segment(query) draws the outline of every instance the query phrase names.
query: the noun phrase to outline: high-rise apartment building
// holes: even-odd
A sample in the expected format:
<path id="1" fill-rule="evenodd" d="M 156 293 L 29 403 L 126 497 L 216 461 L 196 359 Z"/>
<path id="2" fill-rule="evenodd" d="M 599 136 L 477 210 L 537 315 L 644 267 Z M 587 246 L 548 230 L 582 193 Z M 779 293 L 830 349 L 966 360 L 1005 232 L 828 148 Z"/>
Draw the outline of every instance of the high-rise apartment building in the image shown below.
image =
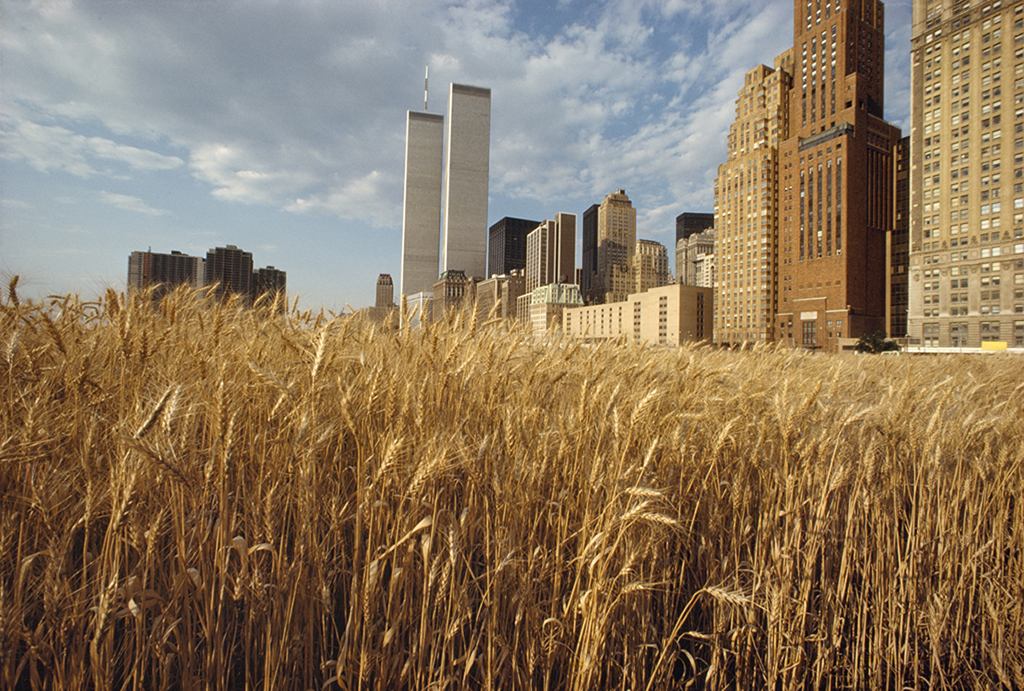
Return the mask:
<path id="1" fill-rule="evenodd" d="M 793 82 L 789 100 L 789 138 L 779 144 L 780 217 L 776 338 L 804 347 L 837 349 L 853 343 L 859 336 L 886 330 L 887 244 L 893 221 L 894 155 L 900 136 L 898 129 L 883 121 L 884 9 L 880 0 L 795 0 Z M 745 288 L 762 279 L 755 278 L 746 247 L 734 247 L 731 240 L 721 239 L 719 278 Z M 742 250 L 748 266 L 725 271 L 724 255 Z M 726 334 L 753 332 L 752 324 L 726 324 Z M 719 325 L 732 306 L 719 305 Z"/>
<path id="2" fill-rule="evenodd" d="M 595 280 L 592 289 L 595 295 L 595 302 L 622 302 L 632 290 L 631 260 L 636 241 L 636 211 L 624 190 L 619 189 L 605 197 L 598 209 L 596 242 L 597 246 L 597 267 Z"/>
<path id="3" fill-rule="evenodd" d="M 594 204 L 584 211 L 582 218 L 582 252 L 579 284 L 584 301 L 588 304 L 592 304 L 598 301 L 596 287 L 597 265 L 597 237 L 599 205 Z"/>
<path id="4" fill-rule="evenodd" d="M 777 276 L 779 221 L 779 146 L 789 135 L 789 98 L 793 79 L 787 69 L 792 60 L 792 50 L 776 58 L 774 68 L 761 65 L 747 72 L 736 101 L 736 119 L 730 127 L 727 162 L 720 165 L 715 183 L 715 233 L 692 235 L 684 252 L 677 251 L 677 272 L 681 282 L 696 284 L 695 263 L 697 255 L 714 253 L 718 264 L 719 281 L 715 309 L 715 340 L 724 344 L 773 340 L 777 300 Z M 679 265 L 680 260 L 686 263 L 686 281 Z"/>
<path id="5" fill-rule="evenodd" d="M 909 335 L 912 345 L 980 348 L 985 341 L 1024 348 L 1024 2 L 974 2 L 962 0 L 913 0 L 911 103 Z"/>
<path id="6" fill-rule="evenodd" d="M 430 291 L 439 274 L 439 248 L 442 193 L 444 116 L 424 112 L 408 111 L 405 160 L 401 278 L 400 293 L 407 295 Z"/>
<path id="7" fill-rule="evenodd" d="M 271 266 L 256 269 L 252 275 L 250 283 L 250 302 L 255 305 L 260 298 L 264 298 L 263 302 L 270 306 L 276 301 L 278 312 L 284 314 L 287 304 L 287 281 L 286 272 Z"/>
<path id="8" fill-rule="evenodd" d="M 490 117 L 490 89 L 453 84 L 450 88 L 447 118 L 446 157 L 444 188 L 445 211 L 443 245 L 443 270 L 463 271 L 466 275 L 482 279 L 487 277 L 487 217 L 489 170 Z"/>
<path id="9" fill-rule="evenodd" d="M 631 268 L 633 280 L 633 286 L 631 290 L 633 294 L 642 293 L 654 288 L 668 285 L 670 281 L 667 250 L 665 246 L 655 241 L 641 239 L 636 242 L 631 262 Z"/>
<path id="10" fill-rule="evenodd" d="M 208 251 L 205 264 L 205 285 L 214 287 L 214 295 L 222 299 L 232 295 L 241 295 L 248 305 L 250 298 L 250 294 L 253 278 L 253 258 L 251 253 L 240 249 L 233 244 L 225 247 L 217 247 Z"/>
<path id="11" fill-rule="evenodd" d="M 204 285 L 205 272 L 203 259 L 174 251 L 169 254 L 154 253 L 150 250 L 132 252 L 129 258 L 128 281 L 128 289 L 141 290 L 153 287 L 153 301 L 158 301 L 177 286 L 182 285 L 197 287 Z"/>
<path id="12" fill-rule="evenodd" d="M 488 276 L 511 274 L 512 271 L 526 269 L 526 236 L 541 223 L 537 221 L 508 217 L 504 217 L 491 226 L 489 230 L 488 265 Z"/>
<path id="13" fill-rule="evenodd" d="M 576 218 L 575 214 L 561 212 L 556 214 L 555 220 L 548 220 L 541 223 L 527 236 L 526 291 L 530 292 L 536 288 L 553 283 L 571 283 L 575 276 L 575 252 Z"/>

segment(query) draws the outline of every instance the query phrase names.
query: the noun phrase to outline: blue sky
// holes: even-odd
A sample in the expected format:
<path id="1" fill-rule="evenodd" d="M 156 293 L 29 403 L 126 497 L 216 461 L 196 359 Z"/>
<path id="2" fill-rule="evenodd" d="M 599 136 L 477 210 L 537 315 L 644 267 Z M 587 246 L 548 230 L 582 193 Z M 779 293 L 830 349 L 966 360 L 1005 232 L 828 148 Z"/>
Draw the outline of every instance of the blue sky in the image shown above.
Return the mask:
<path id="1" fill-rule="evenodd" d="M 638 236 L 674 245 L 674 216 L 684 211 L 711 211 L 716 168 L 725 158 L 727 133 L 744 72 L 760 63 L 768 64 L 792 43 L 792 3 L 760 0 L 557 0 L 471 0 L 455 3 L 438 0 L 95 0 L 15 0 L 4 4 L 0 106 L 0 279 L 19 273 L 24 296 L 73 292 L 92 297 L 110 285 L 122 290 L 132 250 L 179 251 L 204 256 L 207 249 L 232 243 L 252 252 L 256 264 L 287 270 L 289 291 L 304 307 L 337 310 L 372 304 L 377 274 L 399 275 L 405 111 L 422 109 L 424 65 L 430 65 L 430 111 L 443 113 L 450 81 L 492 88 L 489 223 L 505 216 L 545 219 L 560 211 L 579 213 L 618 187 L 626 190 L 638 210 Z M 910 0 L 887 3 L 886 118 L 908 131 Z"/>

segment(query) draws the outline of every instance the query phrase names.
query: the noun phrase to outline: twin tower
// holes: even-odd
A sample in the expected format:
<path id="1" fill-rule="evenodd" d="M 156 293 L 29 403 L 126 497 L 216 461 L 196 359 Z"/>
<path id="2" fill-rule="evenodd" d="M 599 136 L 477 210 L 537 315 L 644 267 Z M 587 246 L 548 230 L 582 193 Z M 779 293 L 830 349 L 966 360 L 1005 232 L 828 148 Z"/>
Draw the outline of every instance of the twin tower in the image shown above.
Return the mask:
<path id="1" fill-rule="evenodd" d="M 400 294 L 408 296 L 431 291 L 441 272 L 460 269 L 467 276 L 486 277 L 490 125 L 490 89 L 451 84 L 447 112 L 447 129 L 444 115 L 409 110 L 407 118 L 401 280 Z M 439 251 L 439 231 L 441 227 L 442 198 L 444 203 L 443 243 Z"/>

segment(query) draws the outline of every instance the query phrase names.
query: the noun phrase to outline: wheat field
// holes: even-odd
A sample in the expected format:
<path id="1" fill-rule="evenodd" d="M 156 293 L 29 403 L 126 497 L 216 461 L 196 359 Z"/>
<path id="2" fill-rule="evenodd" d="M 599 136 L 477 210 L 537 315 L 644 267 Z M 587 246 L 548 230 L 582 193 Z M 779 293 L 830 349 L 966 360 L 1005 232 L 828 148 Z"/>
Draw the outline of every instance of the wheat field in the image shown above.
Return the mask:
<path id="1" fill-rule="evenodd" d="M 590 347 L 567 341 L 538 345 L 504 323 L 461 314 L 421 328 L 385 328 L 360 318 L 215 304 L 196 292 L 178 291 L 154 308 L 146 295 L 50 298 L 42 304 L 19 303 L 13 284 L 0 309 L 0 687 L 29 689 L 311 689 L 1024 688 L 1024 378 L 1018 357 L 908 357 L 809 355 L 765 348 L 733 353 L 704 347 L 644 348 L 625 341 Z"/>

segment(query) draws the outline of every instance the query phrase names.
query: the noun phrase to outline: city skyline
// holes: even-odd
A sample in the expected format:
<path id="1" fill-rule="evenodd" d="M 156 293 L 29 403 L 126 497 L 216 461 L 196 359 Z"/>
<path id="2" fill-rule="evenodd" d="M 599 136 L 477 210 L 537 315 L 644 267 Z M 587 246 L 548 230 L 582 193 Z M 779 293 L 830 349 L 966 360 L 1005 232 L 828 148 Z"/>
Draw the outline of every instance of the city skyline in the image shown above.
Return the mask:
<path id="1" fill-rule="evenodd" d="M 90 294 L 123 285 L 123 255 L 141 246 L 172 246 L 194 255 L 213 245 L 235 244 L 258 250 L 268 263 L 291 268 L 290 292 L 300 295 L 300 306 L 336 309 L 373 304 L 373 281 L 380 272 L 400 276 L 404 112 L 422 107 L 423 64 L 431 66 L 430 110 L 441 113 L 448 82 L 486 85 L 493 91 L 488 224 L 506 216 L 544 219 L 561 209 L 578 215 L 613 189 L 626 188 L 639 211 L 637 235 L 671 245 L 674 217 L 685 211 L 710 211 L 715 170 L 725 158 L 726 135 L 744 73 L 791 44 L 792 6 L 789 2 L 624 5 L 563 2 L 543 13 L 537 4 L 480 2 L 464 8 L 435 2 L 405 13 L 393 2 L 366 8 L 310 8 L 256 4 L 243 13 L 235 4 L 216 2 L 193 7 L 171 4 L 50 3 L 8 8 L 4 30 L 3 191 L 0 273 L 20 273 L 25 296 L 73 291 Z M 887 4 L 887 118 L 904 128 L 909 118 L 909 5 Z"/>

